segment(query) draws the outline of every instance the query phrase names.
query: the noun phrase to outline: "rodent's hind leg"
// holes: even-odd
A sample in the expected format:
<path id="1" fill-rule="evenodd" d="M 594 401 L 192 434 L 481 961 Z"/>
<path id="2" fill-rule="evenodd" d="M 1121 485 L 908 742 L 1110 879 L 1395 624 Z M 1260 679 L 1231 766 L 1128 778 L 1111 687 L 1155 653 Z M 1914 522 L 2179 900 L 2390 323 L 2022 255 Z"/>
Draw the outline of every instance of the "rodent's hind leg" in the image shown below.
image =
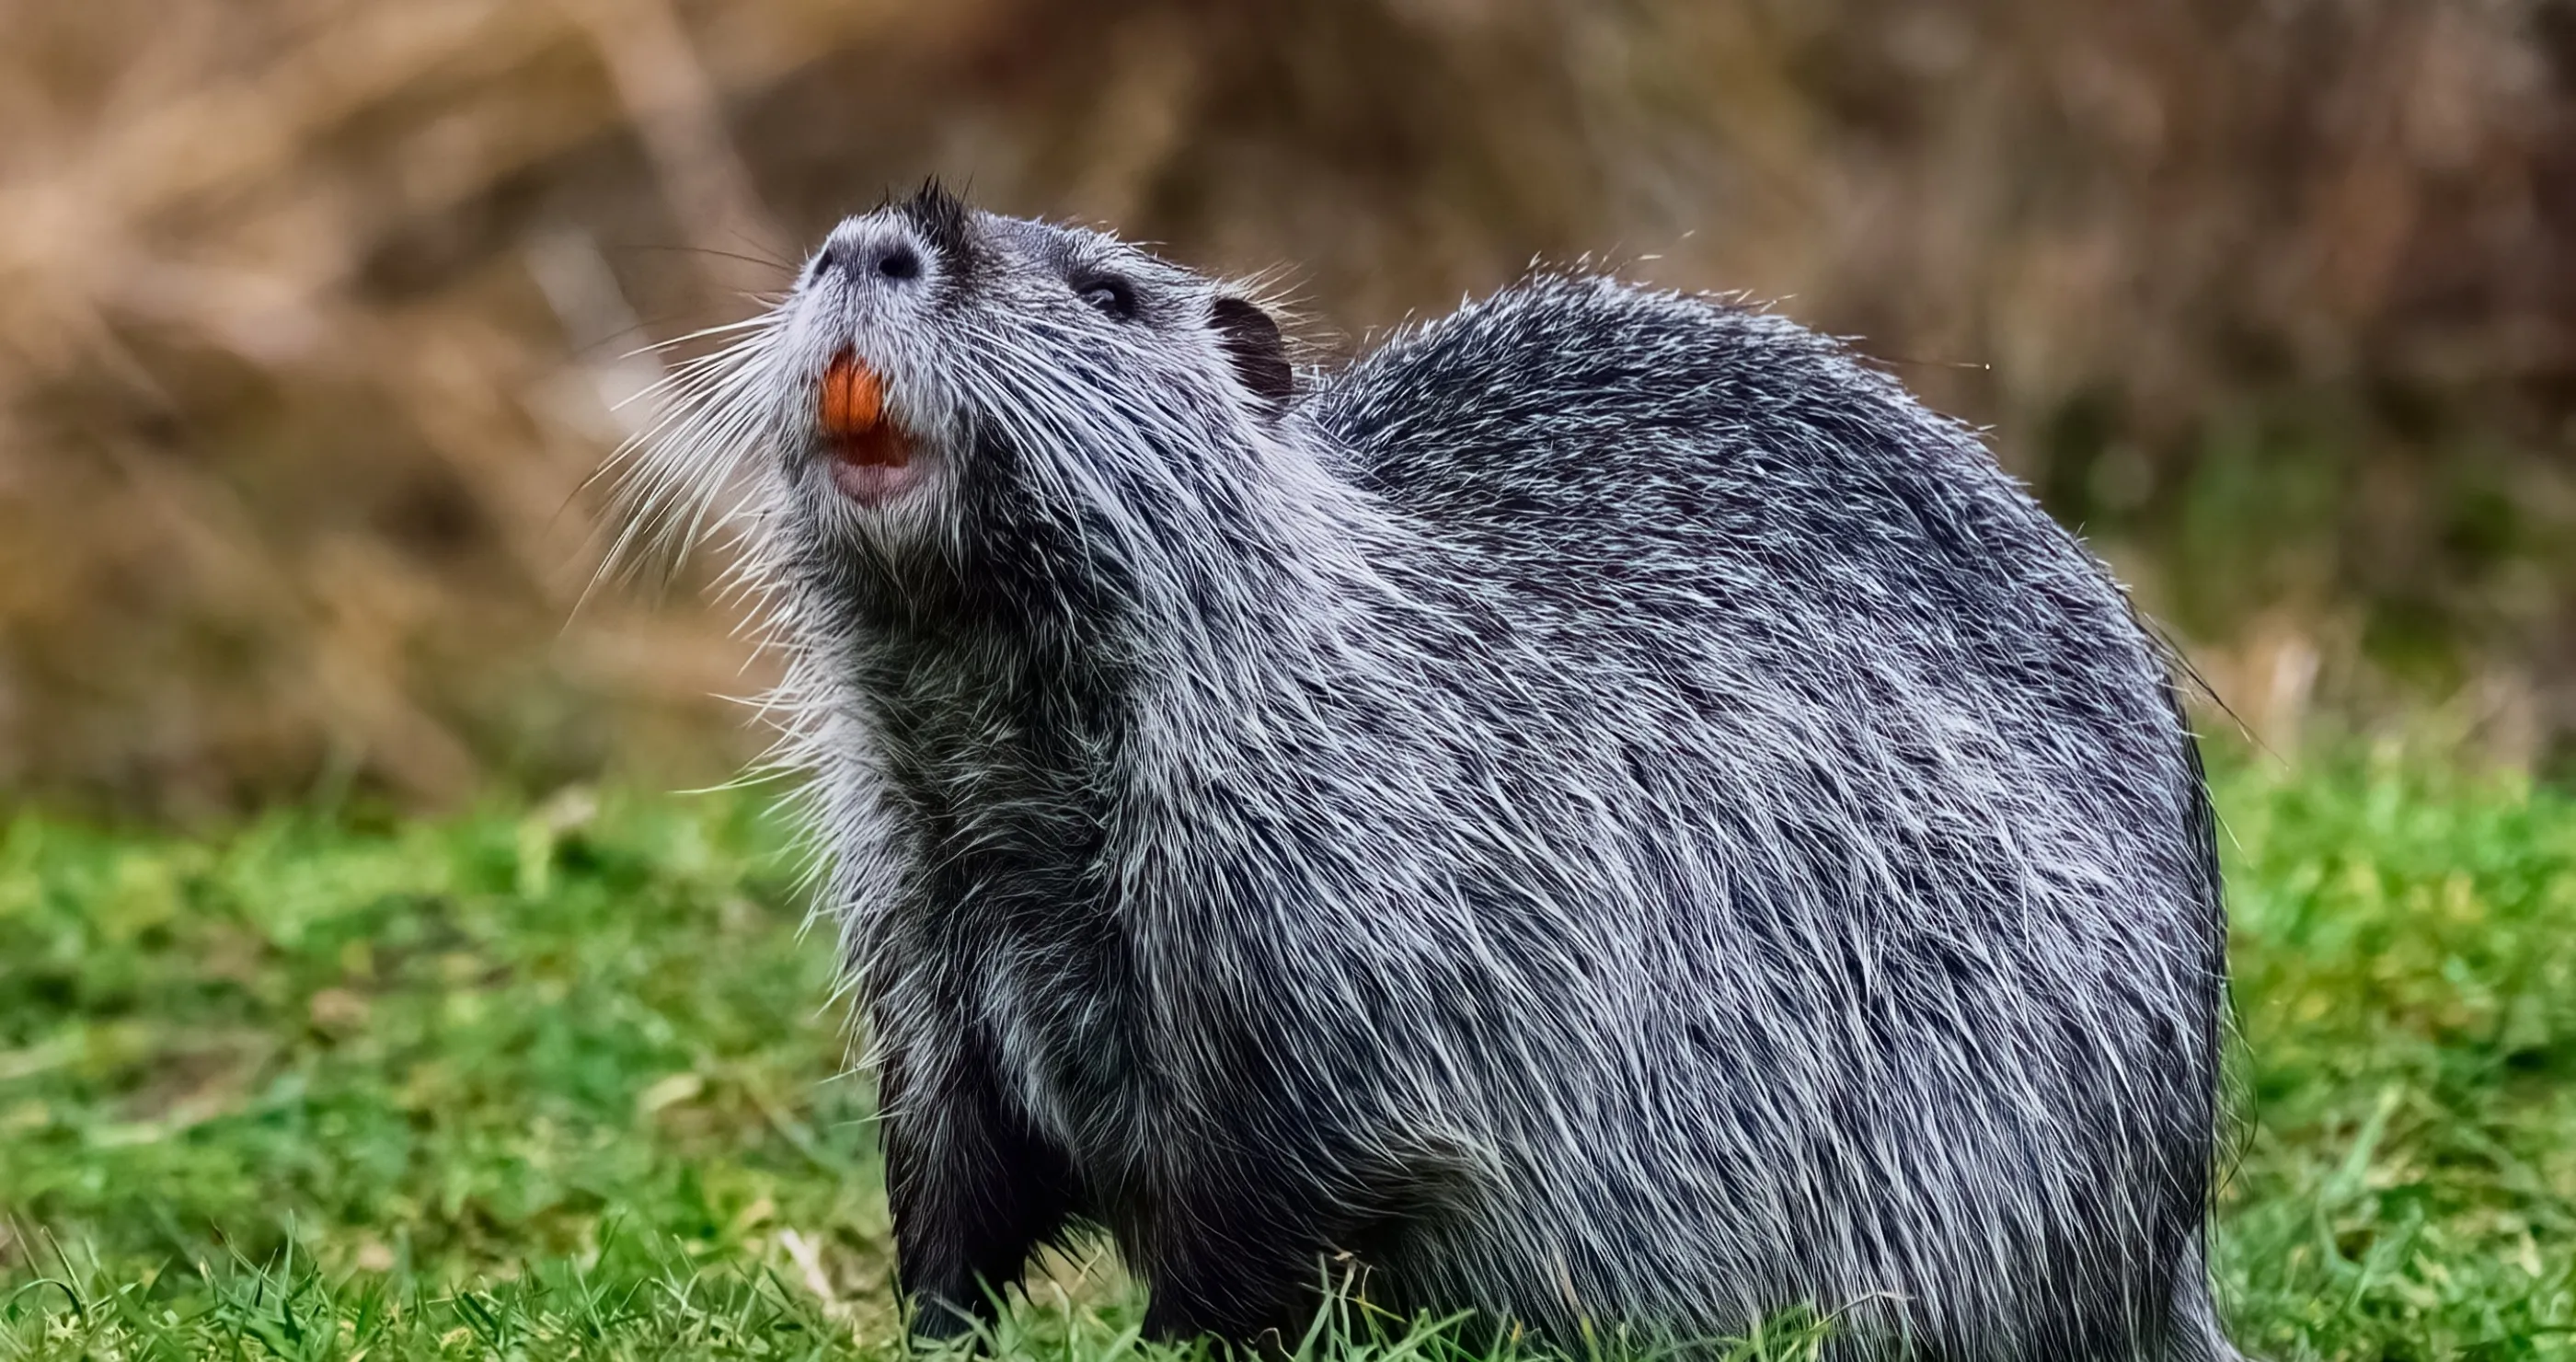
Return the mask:
<path id="1" fill-rule="evenodd" d="M 879 1077 L 882 1134 L 901 1292 L 912 1302 L 911 1333 L 929 1339 L 955 1338 L 992 1319 L 998 1294 L 1019 1281 L 1029 1255 L 1063 1231 L 1073 1206 L 1074 1178 L 1069 1159 L 1033 1131 L 999 1091 L 963 1063 L 938 1072 L 910 1073 L 898 1058 L 888 1057 Z"/>
<path id="2" fill-rule="evenodd" d="M 2169 1345 L 2165 1356 L 2172 1362 L 2247 1362 L 2232 1345 L 2221 1328 L 2209 1278 L 2205 1244 L 2194 1239 L 2177 1270 L 2174 1285 L 2174 1305 L 2169 1325 Z"/>

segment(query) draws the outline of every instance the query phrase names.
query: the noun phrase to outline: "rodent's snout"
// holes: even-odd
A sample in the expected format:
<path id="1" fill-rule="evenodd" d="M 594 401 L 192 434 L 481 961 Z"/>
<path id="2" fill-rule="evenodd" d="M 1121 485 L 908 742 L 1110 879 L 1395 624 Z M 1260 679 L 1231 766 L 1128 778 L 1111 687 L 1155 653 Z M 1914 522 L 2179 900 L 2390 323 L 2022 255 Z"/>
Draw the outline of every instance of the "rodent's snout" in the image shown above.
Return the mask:
<path id="1" fill-rule="evenodd" d="M 927 247 L 907 228 L 898 222 L 879 220 L 846 224 L 835 231 L 815 257 L 807 275 L 810 282 L 835 273 L 856 289 L 898 291 L 919 284 L 926 272 Z"/>
<path id="2" fill-rule="evenodd" d="M 899 319 L 910 314 L 925 283 L 937 277 L 944 260 L 907 211 L 882 211 L 842 222 L 813 256 L 800 287 L 817 290 L 822 310 L 809 314 L 835 352 L 815 381 L 810 408 L 823 466 L 838 489 L 852 501 L 870 508 L 885 506 L 926 481 L 927 473 L 911 433 L 902 426 L 876 351 L 904 329 Z"/>

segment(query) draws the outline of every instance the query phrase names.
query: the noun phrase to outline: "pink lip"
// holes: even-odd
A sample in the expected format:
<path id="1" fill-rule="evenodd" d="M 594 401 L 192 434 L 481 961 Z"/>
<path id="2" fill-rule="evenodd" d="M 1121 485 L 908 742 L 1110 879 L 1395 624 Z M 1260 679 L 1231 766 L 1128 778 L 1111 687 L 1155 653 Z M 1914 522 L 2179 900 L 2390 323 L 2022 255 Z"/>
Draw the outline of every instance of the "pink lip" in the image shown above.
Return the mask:
<path id="1" fill-rule="evenodd" d="M 863 506 L 871 508 L 881 507 L 919 484 L 925 476 L 924 464 L 916 459 L 897 464 L 858 461 L 844 456 L 837 449 L 829 455 L 829 471 L 835 486 L 843 495 Z"/>

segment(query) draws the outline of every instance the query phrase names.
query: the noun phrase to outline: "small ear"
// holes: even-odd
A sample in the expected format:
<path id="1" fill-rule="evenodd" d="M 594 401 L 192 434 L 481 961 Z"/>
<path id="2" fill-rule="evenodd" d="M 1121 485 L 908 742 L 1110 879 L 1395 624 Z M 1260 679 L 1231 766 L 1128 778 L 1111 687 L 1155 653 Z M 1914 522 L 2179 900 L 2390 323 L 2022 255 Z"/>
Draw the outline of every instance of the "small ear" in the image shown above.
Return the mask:
<path id="1" fill-rule="evenodd" d="M 1294 389 L 1293 371 L 1287 359 L 1281 332 L 1274 320 L 1258 306 L 1237 296 L 1219 296 L 1211 305 L 1209 320 L 1246 390 L 1273 414 L 1284 409 Z"/>

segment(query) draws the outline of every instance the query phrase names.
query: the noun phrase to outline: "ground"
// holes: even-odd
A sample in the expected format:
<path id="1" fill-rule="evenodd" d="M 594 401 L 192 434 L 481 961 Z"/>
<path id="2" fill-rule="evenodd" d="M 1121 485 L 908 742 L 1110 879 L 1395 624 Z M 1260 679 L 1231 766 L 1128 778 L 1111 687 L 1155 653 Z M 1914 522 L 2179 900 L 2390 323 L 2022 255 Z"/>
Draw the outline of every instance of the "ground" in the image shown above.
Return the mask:
<path id="1" fill-rule="evenodd" d="M 883 1211 L 862 1083 L 851 1080 L 829 930 L 806 931 L 786 835 L 758 791 L 688 798 L 579 793 L 426 823 L 306 809 L 209 837 L 109 832 L 24 814 L 0 832 L 0 1358 L 886 1358 L 896 1353 Z M 2221 1201 L 2216 1268 L 2234 1336 L 2257 1358 L 2576 1358 L 2576 797 L 2399 757 L 2358 755 L 2290 768 L 2274 757 L 2228 759 L 2218 778 L 2235 921 L 2237 1128 Z M 1103 1254 L 1050 1266 L 996 1344 L 1003 1354 L 1092 1362 L 1135 1351 L 1133 1298 Z M 1397 1329 L 1350 1352 L 1456 1354 L 1437 1330 Z M 1745 1355 L 1800 1356 L 1810 1332 L 1789 1326 L 1745 1343 Z"/>

